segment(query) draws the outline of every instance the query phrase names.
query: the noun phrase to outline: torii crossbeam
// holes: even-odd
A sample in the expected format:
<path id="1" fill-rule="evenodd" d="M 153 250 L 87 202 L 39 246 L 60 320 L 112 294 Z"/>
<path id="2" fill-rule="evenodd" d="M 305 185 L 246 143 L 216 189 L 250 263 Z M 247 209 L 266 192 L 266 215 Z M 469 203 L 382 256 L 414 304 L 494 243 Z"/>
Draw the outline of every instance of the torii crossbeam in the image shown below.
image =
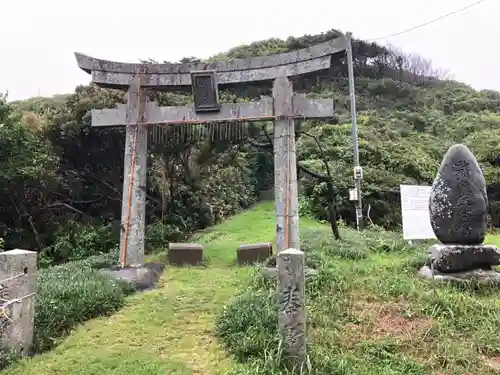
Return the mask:
<path id="1" fill-rule="evenodd" d="M 92 82 L 102 87 L 128 90 L 127 104 L 111 109 L 92 110 L 92 126 L 126 126 L 126 137 L 122 213 L 122 229 L 120 242 L 122 267 L 143 264 L 144 255 L 147 149 L 147 130 L 150 125 L 172 125 L 207 124 L 216 122 L 231 123 L 258 121 L 274 121 L 274 156 L 277 252 L 290 248 L 300 249 L 299 231 L 297 175 L 296 166 L 294 121 L 298 119 L 319 118 L 331 118 L 335 112 L 332 99 L 308 99 L 303 95 L 295 94 L 289 77 L 329 69 L 333 55 L 346 50 L 348 40 L 342 35 L 330 41 L 301 50 L 275 55 L 213 63 L 179 64 L 142 64 L 122 63 L 98 59 L 75 52 L 79 67 L 92 75 Z M 218 103 L 218 88 L 254 81 L 273 81 L 272 98 L 264 97 L 258 102 L 222 104 Z M 153 102 L 148 102 L 145 88 L 166 91 L 181 87 L 185 89 L 192 87 L 194 103 L 185 106 L 171 107 L 159 107 Z"/>

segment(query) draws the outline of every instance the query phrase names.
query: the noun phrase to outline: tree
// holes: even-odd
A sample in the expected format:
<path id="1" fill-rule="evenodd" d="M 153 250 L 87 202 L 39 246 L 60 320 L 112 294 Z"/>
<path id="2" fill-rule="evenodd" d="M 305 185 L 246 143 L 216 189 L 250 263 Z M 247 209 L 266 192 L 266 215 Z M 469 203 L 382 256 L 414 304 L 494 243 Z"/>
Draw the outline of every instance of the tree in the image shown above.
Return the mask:
<path id="1" fill-rule="evenodd" d="M 9 239 L 24 228 L 29 228 L 27 244 L 33 249 L 39 249 L 41 245 L 40 231 L 44 224 L 38 225 L 42 216 L 46 219 L 50 217 L 51 213 L 43 210 L 50 204 L 52 187 L 57 186 L 56 174 L 58 159 L 54 154 L 51 146 L 36 129 L 26 126 L 22 121 L 22 114 L 11 105 L 7 103 L 7 95 L 0 95 L 0 188 L 4 196 L 0 201 L 0 236 Z"/>
<path id="2" fill-rule="evenodd" d="M 338 191 L 334 185 L 334 181 L 332 176 L 322 147 L 317 138 L 305 132 L 296 131 L 295 136 L 296 138 L 301 135 L 307 136 L 313 139 L 322 155 L 322 160 L 324 164 L 327 174 L 325 175 L 315 172 L 308 168 L 300 164 L 297 158 L 297 170 L 307 174 L 312 177 L 326 183 L 327 188 L 326 192 L 328 205 L 327 212 L 333 235 L 337 240 L 341 239 L 337 224 L 338 216 L 336 206 L 336 198 Z M 250 139 L 250 144 L 259 148 L 266 148 L 272 150 L 274 146 L 271 138 L 271 134 L 267 132 L 264 124 L 262 127 L 262 131 L 267 141 L 263 143 Z"/>
<path id="3" fill-rule="evenodd" d="M 450 77 L 449 71 L 434 67 L 431 59 L 425 58 L 420 53 L 405 53 L 402 49 L 391 44 L 387 44 L 386 47 L 388 52 L 386 56 L 386 64 L 397 72 L 397 79 L 401 81 L 408 81 L 414 84 L 422 84 L 428 81 L 442 80 L 449 79 Z"/>

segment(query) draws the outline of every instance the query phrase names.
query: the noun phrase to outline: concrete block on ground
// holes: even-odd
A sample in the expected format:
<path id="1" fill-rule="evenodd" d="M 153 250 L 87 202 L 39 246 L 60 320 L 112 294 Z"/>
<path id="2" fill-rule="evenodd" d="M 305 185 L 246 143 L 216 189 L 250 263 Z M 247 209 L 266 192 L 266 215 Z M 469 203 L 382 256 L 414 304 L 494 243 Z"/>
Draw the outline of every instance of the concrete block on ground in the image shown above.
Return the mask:
<path id="1" fill-rule="evenodd" d="M 188 265 L 196 266 L 201 264 L 203 260 L 203 252 L 204 248 L 203 245 L 194 243 L 170 243 L 169 246 L 168 256 L 168 260 L 171 265 L 181 266 Z"/>
<path id="2" fill-rule="evenodd" d="M 266 261 L 272 254 L 272 244 L 269 242 L 262 242 L 264 243 L 244 244 L 240 245 L 237 250 L 237 256 L 238 264 L 242 265 L 247 264 L 261 263 Z"/>

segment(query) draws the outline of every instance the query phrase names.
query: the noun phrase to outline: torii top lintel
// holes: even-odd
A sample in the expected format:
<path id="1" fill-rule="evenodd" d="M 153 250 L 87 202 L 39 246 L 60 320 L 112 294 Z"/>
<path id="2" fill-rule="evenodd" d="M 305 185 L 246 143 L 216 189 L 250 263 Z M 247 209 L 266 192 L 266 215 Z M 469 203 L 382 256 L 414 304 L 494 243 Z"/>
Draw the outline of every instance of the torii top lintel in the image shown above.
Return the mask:
<path id="1" fill-rule="evenodd" d="M 331 63 L 331 56 L 346 49 L 348 40 L 342 35 L 329 41 L 303 49 L 280 54 L 210 63 L 191 63 L 175 64 L 171 63 L 157 64 L 147 63 L 143 64 L 114 62 L 95 58 L 79 53 L 75 53 L 78 65 L 83 70 L 92 75 L 92 81 L 101 87 L 116 88 L 124 88 L 130 85 L 135 74 L 142 73 L 141 86 L 154 88 L 159 90 L 182 86 L 191 86 L 191 72 L 196 71 L 212 70 L 216 72 L 217 81 L 219 85 L 228 85 L 246 82 L 271 80 L 281 76 L 295 76 L 329 68 Z"/>

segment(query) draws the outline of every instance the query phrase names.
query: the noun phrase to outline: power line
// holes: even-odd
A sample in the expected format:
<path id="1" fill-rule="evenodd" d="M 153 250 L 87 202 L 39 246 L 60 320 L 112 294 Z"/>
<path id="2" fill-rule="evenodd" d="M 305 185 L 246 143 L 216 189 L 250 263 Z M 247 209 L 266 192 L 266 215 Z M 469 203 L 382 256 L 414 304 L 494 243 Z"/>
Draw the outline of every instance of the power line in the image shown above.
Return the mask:
<path id="1" fill-rule="evenodd" d="M 426 22 L 412 27 L 399 32 L 394 33 L 381 37 L 370 39 L 367 40 L 370 41 L 375 41 L 392 37 L 400 35 L 420 28 L 441 20 L 448 17 L 469 9 L 486 1 L 487 0 L 480 0 L 473 3 L 471 4 L 451 12 L 441 16 L 435 19 L 430 20 Z"/>

